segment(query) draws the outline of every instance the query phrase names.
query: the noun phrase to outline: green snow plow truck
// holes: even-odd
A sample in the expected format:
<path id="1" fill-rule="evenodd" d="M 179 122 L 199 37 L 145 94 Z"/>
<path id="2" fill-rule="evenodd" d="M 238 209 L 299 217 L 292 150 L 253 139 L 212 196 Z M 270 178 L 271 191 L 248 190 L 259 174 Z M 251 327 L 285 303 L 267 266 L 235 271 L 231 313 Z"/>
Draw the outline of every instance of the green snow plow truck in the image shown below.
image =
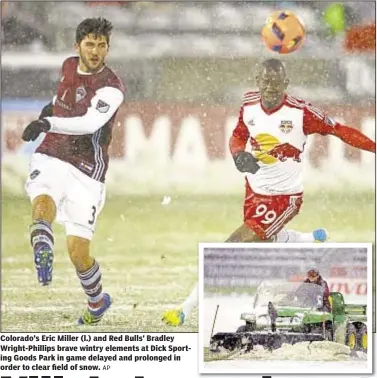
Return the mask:
<path id="1" fill-rule="evenodd" d="M 326 340 L 348 345 L 352 351 L 367 351 L 367 305 L 360 305 L 346 304 L 343 295 L 339 292 L 331 292 L 329 299 L 331 307 L 331 312 L 323 310 L 323 290 L 321 286 L 309 283 L 265 282 L 259 285 L 253 304 L 253 311 L 241 314 L 241 320 L 246 322 L 234 332 L 220 332 L 211 336 L 210 351 L 216 352 L 224 349 L 230 351 L 242 349 L 246 352 L 252 350 L 255 345 L 261 345 L 271 350 L 279 348 L 285 343 L 290 344 L 307 341 L 313 342 Z"/>

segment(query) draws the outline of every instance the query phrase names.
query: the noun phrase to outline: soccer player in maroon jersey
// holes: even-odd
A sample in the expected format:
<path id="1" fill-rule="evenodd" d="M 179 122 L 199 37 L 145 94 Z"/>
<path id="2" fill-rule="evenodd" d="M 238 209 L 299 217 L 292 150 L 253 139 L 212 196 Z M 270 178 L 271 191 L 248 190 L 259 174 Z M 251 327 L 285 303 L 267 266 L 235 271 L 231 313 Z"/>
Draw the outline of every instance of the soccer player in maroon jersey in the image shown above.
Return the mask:
<path id="1" fill-rule="evenodd" d="M 51 224 L 56 220 L 64 224 L 66 232 L 68 252 L 88 300 L 88 304 L 83 315 L 78 319 L 79 324 L 94 324 L 99 322 L 111 304 L 111 296 L 102 291 L 101 272 L 98 262 L 90 255 L 90 242 L 94 232 L 97 218 L 104 206 L 106 189 L 105 179 L 109 161 L 108 150 L 112 137 L 112 130 L 117 112 L 124 99 L 125 90 L 121 81 L 111 69 L 105 65 L 105 58 L 108 53 L 112 24 L 104 18 L 87 18 L 77 26 L 75 48 L 78 56 L 66 59 L 62 66 L 62 75 L 54 100 L 43 109 L 38 120 L 31 122 L 25 129 L 22 136 L 23 141 L 35 141 L 42 132 L 47 134 L 31 158 L 30 173 L 26 183 L 26 190 L 32 203 L 32 224 L 30 228 L 31 243 L 34 253 L 34 260 L 39 282 L 43 285 L 49 285 L 52 279 L 54 238 Z"/>
<path id="2" fill-rule="evenodd" d="M 288 229 L 284 227 L 299 213 L 303 200 L 302 172 L 303 166 L 303 153 L 308 136 L 312 134 L 331 135 L 356 148 L 375 153 L 375 142 L 356 129 L 340 124 L 309 103 L 285 93 L 289 83 L 283 63 L 277 59 L 269 59 L 262 64 L 257 76 L 258 91 L 246 93 L 240 110 L 238 122 L 230 139 L 230 149 L 236 166 L 239 171 L 245 173 L 246 183 L 244 206 L 244 223 L 230 235 L 226 242 L 260 242 L 264 241 L 284 243 L 291 242 L 324 242 L 327 238 L 327 231 L 321 228 L 308 233 Z M 165 311 L 162 320 L 169 325 L 177 326 L 183 324 L 197 302 L 197 284 L 179 308 Z M 252 152 L 244 151 L 249 142 Z"/>

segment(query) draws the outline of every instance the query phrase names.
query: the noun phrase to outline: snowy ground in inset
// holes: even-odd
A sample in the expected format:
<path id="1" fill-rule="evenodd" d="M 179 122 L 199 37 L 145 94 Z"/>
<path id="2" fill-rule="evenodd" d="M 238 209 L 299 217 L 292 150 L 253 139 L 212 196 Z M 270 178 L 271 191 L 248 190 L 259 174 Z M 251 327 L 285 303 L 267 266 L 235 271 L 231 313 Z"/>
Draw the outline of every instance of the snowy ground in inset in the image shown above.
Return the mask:
<path id="1" fill-rule="evenodd" d="M 347 359 L 347 347 L 332 343 L 324 343 L 308 348 L 308 343 L 301 343 L 293 346 L 289 345 L 282 349 L 271 353 L 261 348 L 248 355 L 235 355 L 229 360 L 225 360 L 206 362 L 203 365 L 202 373 L 242 373 L 259 374 L 282 373 L 300 373 L 304 374 L 317 373 L 348 373 L 363 374 L 368 373 L 369 369 L 365 354 L 363 359 Z M 253 296 L 242 296 L 238 295 L 205 297 L 200 311 L 204 311 L 204 328 L 199 336 L 203 338 L 203 346 L 208 348 L 217 305 L 219 305 L 216 321 L 213 333 L 222 332 L 233 332 L 244 323 L 240 318 L 240 313 L 251 311 Z"/>

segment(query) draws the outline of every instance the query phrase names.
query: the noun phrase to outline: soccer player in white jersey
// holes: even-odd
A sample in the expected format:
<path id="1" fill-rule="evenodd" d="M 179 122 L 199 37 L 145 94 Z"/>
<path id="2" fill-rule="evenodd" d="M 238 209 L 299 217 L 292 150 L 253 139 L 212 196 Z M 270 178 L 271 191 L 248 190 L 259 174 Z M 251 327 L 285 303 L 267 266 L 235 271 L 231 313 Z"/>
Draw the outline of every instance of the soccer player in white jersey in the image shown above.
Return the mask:
<path id="1" fill-rule="evenodd" d="M 245 93 L 240 111 L 238 123 L 230 139 L 230 149 L 237 169 L 245 173 L 246 187 L 244 206 L 244 222 L 225 242 L 321 242 L 328 238 L 325 229 L 317 229 L 310 233 L 303 233 L 284 228 L 286 224 L 299 213 L 303 200 L 302 172 L 303 168 L 303 153 L 308 136 L 315 133 L 335 136 L 351 146 L 375 153 L 375 143 L 358 130 L 338 123 L 311 104 L 286 93 L 289 81 L 283 63 L 277 59 L 269 59 L 262 64 L 256 79 L 259 91 Z M 178 309 L 165 311 L 162 320 L 171 325 L 181 325 L 197 303 L 197 284 L 190 295 Z M 244 151 L 250 142 L 251 152 Z"/>

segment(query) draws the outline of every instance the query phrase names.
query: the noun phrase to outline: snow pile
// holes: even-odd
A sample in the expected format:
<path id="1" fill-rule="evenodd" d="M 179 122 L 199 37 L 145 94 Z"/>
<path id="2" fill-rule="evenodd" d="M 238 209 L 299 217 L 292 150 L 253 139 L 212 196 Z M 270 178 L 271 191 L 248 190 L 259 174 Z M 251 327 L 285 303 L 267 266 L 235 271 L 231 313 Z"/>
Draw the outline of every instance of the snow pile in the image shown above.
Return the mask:
<path id="1" fill-rule="evenodd" d="M 251 351 L 247 353 L 239 352 L 228 357 L 228 359 L 245 359 L 250 360 L 254 359 L 273 360 L 278 360 L 323 361 L 342 361 L 349 360 L 351 356 L 349 347 L 341 344 L 327 341 L 321 342 L 305 342 L 297 343 L 293 345 L 289 344 L 284 344 L 281 348 L 271 351 L 267 350 L 261 346 L 257 346 Z"/>

